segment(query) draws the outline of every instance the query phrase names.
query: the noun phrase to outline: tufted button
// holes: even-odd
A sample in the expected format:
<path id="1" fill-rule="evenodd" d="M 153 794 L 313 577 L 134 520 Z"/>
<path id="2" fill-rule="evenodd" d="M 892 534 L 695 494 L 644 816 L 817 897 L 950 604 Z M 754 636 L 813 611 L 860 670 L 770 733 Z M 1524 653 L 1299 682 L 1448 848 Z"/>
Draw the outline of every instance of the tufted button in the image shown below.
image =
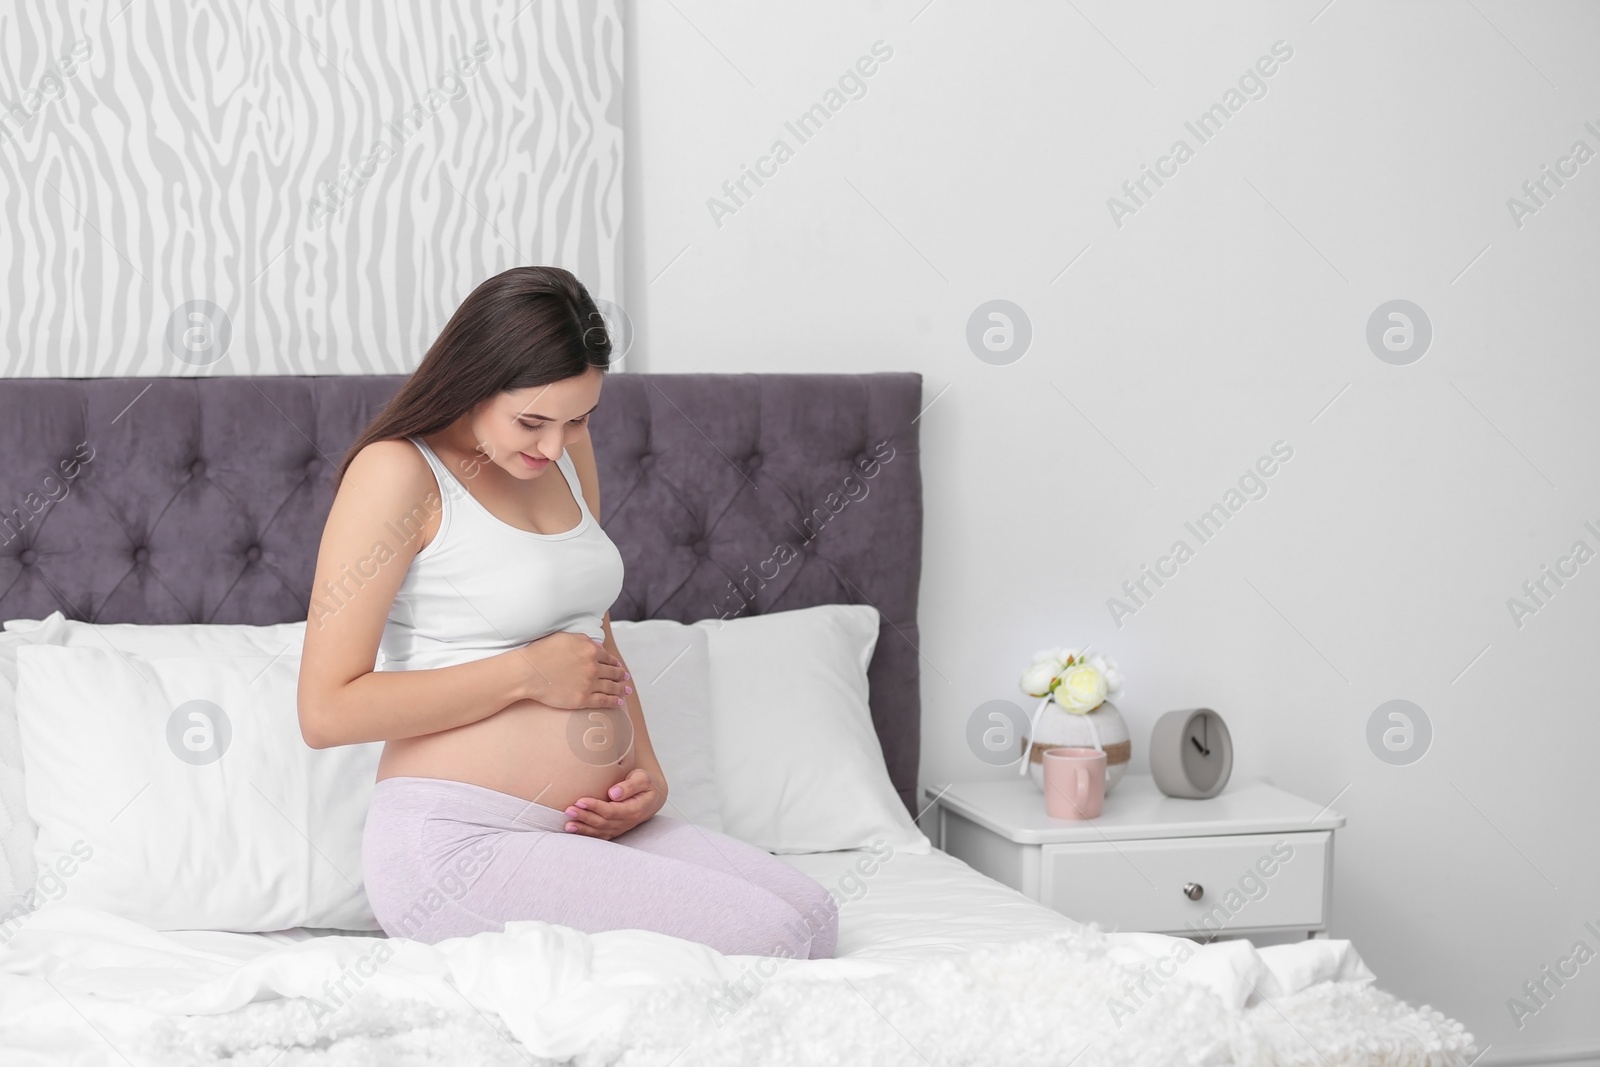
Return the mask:
<path id="1" fill-rule="evenodd" d="M 654 465 L 655 459 L 653 453 L 645 453 L 640 456 L 638 461 L 639 465 L 642 469 L 648 469 Z"/>
<path id="2" fill-rule="evenodd" d="M 312 477 L 316 477 L 321 471 L 324 465 L 320 458 L 315 458 L 307 462 L 307 474 Z"/>
<path id="3" fill-rule="evenodd" d="M 203 475 L 206 470 L 205 460 L 197 459 L 190 464 L 189 472 L 192 477 L 197 477 Z"/>
<path id="4" fill-rule="evenodd" d="M 751 472 L 759 470 L 762 465 L 763 459 L 760 453 L 753 453 L 746 459 L 746 469 Z"/>
<path id="5" fill-rule="evenodd" d="M 23 550 L 17 557 L 20 563 L 25 566 L 33 564 L 37 558 L 37 554 L 34 549 L 30 548 Z"/>
<path id="6" fill-rule="evenodd" d="M 852 461 L 853 468 L 857 471 L 863 470 L 869 466 L 874 457 L 864 451 L 856 455 Z"/>
<path id="7" fill-rule="evenodd" d="M 259 545 L 249 545 L 245 552 L 245 556 L 248 561 L 253 563 L 259 561 L 262 555 L 262 551 Z"/>
<path id="8" fill-rule="evenodd" d="M 709 553 L 709 546 L 706 540 L 702 539 L 694 542 L 692 549 L 697 556 L 706 557 Z"/>
<path id="9" fill-rule="evenodd" d="M 148 562 L 149 556 L 149 551 L 147 547 L 140 546 L 136 548 L 133 554 L 133 558 L 135 562 L 142 565 Z"/>

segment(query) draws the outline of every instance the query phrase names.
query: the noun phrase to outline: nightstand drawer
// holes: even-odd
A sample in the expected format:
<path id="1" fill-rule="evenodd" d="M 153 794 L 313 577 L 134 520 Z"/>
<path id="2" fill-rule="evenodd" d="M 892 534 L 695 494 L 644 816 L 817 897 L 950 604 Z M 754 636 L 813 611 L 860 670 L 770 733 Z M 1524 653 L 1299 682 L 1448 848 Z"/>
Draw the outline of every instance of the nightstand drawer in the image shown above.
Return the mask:
<path id="1" fill-rule="evenodd" d="M 1094 921 L 1109 929 L 1204 935 L 1267 927 L 1316 927 L 1324 924 L 1323 903 L 1331 835 L 1330 831 L 1042 845 L 1039 901 L 1080 922 Z M 1189 899 L 1184 888 L 1199 886 L 1199 900 Z"/>

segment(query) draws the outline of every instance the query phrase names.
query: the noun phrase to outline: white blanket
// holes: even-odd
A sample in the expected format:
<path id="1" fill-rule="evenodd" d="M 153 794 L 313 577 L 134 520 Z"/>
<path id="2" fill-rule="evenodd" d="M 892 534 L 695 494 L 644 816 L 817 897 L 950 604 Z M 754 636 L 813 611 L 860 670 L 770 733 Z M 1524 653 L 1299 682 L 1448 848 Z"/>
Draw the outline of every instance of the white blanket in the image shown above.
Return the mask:
<path id="1" fill-rule="evenodd" d="M 937 852 L 931 857 L 898 856 L 842 908 L 841 958 L 811 962 L 728 955 L 666 935 L 634 930 L 590 934 L 538 921 L 511 922 L 505 931 L 431 944 L 355 935 L 158 932 L 111 915 L 61 902 L 27 916 L 0 950 L 0 1031 L 12 1065 L 205 1064 L 226 1055 L 237 1065 L 440 1062 L 508 1063 L 669 1064 L 772 1062 L 1007 1062 L 1006 1058 L 960 1059 L 974 1049 L 1064 1063 L 1081 1047 L 1078 1064 L 1136 1062 L 1160 1048 L 1159 1062 L 1243 1063 L 1265 1046 L 1282 1062 L 1294 1045 L 1310 1064 L 1328 1062 L 1353 1035 L 1388 1047 L 1382 1058 L 1370 1047 L 1348 1063 L 1466 1064 L 1471 1037 L 1437 1013 L 1415 1011 L 1370 986 L 1373 976 L 1347 941 L 1323 940 L 1257 948 L 1246 941 L 1194 942 L 1152 934 L 1103 932 L 1063 919 Z M 828 885 L 844 861 L 830 855 L 789 858 Z M 908 907 L 895 879 L 924 886 L 924 915 Z"/>

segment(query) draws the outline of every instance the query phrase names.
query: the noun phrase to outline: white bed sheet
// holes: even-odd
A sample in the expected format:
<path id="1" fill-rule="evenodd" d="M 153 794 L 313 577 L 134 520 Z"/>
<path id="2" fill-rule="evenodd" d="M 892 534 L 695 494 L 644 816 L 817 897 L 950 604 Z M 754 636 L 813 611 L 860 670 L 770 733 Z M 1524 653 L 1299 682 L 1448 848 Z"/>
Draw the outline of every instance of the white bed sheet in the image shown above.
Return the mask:
<path id="1" fill-rule="evenodd" d="M 895 851 L 885 862 L 862 850 L 780 857 L 828 887 L 841 901 L 838 955 L 854 960 L 906 963 L 1085 929 L 1084 924 L 1046 907 L 936 848 L 925 856 Z M 1229 1008 L 1239 1009 L 1329 981 L 1373 981 L 1375 977 L 1348 939 L 1317 939 L 1258 947 L 1244 938 L 1193 944 L 1196 955 L 1184 964 L 1184 976 L 1212 988 Z M 1133 965 L 1172 957 L 1181 940 L 1161 933 L 1104 932 L 1116 946 L 1111 958 Z"/>
<path id="2" fill-rule="evenodd" d="M 679 979 L 739 982 L 757 962 L 777 965 L 780 977 L 856 979 L 896 971 L 921 961 L 1081 929 L 1079 924 L 1040 905 L 939 850 L 927 855 L 857 851 L 780 857 L 835 891 L 842 904 L 839 956 L 825 961 L 772 961 L 719 954 L 708 947 L 645 931 L 614 931 L 593 935 L 536 921 L 511 923 L 505 932 L 429 944 L 302 929 L 266 934 L 155 931 L 105 913 L 63 904 L 47 906 L 23 920 L 0 950 L 0 1028 L 8 1066 L 141 1064 L 140 1033 L 166 1015 L 220 1015 L 261 999 L 329 996 L 330 984 L 349 979 L 382 946 L 392 954 L 359 984 L 383 995 L 419 999 L 459 1014 L 465 1000 L 478 1010 L 496 1012 L 530 1051 L 552 1057 L 576 1055 L 600 1033 L 626 1030 L 626 998 L 616 994 Z M 1320 982 L 1373 979 L 1347 941 L 1319 940 L 1258 949 L 1243 940 L 1202 945 L 1185 967 L 1185 977 L 1210 987 L 1231 1009 Z M 1179 939 L 1144 933 L 1115 933 L 1115 956 L 1133 965 L 1169 954 Z"/>
<path id="3" fill-rule="evenodd" d="M 837 954 L 844 957 L 897 961 L 912 961 L 988 945 L 1075 930 L 1079 924 L 981 873 L 938 848 L 924 856 L 885 848 L 884 856 L 865 850 L 778 856 L 824 885 L 840 903 L 840 933 Z"/>

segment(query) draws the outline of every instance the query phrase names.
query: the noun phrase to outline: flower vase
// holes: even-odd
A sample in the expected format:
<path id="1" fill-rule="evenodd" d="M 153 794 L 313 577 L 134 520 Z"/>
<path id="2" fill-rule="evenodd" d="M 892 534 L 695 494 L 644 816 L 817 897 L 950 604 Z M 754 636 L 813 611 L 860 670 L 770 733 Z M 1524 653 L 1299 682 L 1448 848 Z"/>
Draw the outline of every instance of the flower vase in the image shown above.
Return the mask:
<path id="1" fill-rule="evenodd" d="M 1042 753 L 1046 748 L 1061 747 L 1099 748 L 1107 753 L 1105 794 L 1109 796 L 1131 759 L 1131 738 L 1126 721 L 1113 703 L 1107 700 L 1088 713 L 1074 713 L 1066 711 L 1052 699 L 1046 698 L 1037 710 L 1030 737 L 1021 740 L 1029 762 L 1029 776 L 1037 788 L 1043 793 L 1043 770 Z"/>

